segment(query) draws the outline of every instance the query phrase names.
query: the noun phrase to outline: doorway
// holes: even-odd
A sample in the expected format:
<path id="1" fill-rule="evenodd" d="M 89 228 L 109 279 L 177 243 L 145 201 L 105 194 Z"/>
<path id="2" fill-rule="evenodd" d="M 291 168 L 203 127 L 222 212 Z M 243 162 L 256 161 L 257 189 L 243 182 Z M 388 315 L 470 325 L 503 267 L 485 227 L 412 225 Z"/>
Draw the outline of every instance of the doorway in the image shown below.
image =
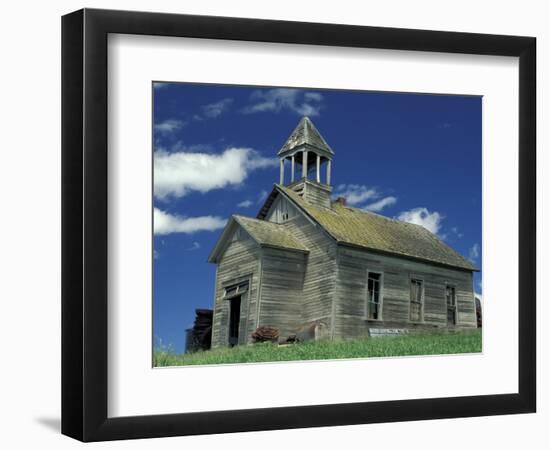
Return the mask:
<path id="1" fill-rule="evenodd" d="M 229 300 L 230 304 L 229 325 L 229 333 L 228 342 L 230 346 L 238 345 L 239 337 L 239 330 L 241 310 L 241 296 L 236 296 Z"/>

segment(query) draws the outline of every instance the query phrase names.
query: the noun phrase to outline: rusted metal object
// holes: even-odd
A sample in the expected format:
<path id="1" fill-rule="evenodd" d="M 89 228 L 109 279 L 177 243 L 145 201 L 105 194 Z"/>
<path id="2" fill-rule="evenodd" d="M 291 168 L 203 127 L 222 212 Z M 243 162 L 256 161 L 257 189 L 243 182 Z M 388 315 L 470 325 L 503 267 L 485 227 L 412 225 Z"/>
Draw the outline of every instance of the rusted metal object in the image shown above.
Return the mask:
<path id="1" fill-rule="evenodd" d="M 254 343 L 263 342 L 278 342 L 279 338 L 279 329 L 274 327 L 267 326 L 263 326 L 256 329 L 254 333 L 252 333 L 252 339 Z"/>

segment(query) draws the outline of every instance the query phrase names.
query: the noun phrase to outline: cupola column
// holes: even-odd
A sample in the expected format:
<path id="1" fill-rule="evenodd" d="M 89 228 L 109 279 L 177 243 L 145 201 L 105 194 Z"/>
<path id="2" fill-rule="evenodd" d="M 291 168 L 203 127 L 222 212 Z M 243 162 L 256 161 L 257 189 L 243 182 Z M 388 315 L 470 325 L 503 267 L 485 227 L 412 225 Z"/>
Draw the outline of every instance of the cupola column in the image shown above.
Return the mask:
<path id="1" fill-rule="evenodd" d="M 308 151 L 303 151 L 303 155 L 302 174 L 302 178 L 307 179 L 308 165 Z"/>
<path id="2" fill-rule="evenodd" d="M 280 159 L 280 184 L 283 185 L 284 183 L 284 158 Z"/>
<path id="3" fill-rule="evenodd" d="M 291 182 L 292 184 L 295 180 L 295 155 L 292 155 L 291 158 Z"/>
<path id="4" fill-rule="evenodd" d="M 321 182 L 320 169 L 321 159 L 320 155 L 317 154 L 316 163 L 316 179 L 317 183 L 319 183 Z"/>
<path id="5" fill-rule="evenodd" d="M 329 159 L 327 162 L 326 180 L 326 184 L 329 185 L 331 184 L 331 167 L 332 161 Z"/>

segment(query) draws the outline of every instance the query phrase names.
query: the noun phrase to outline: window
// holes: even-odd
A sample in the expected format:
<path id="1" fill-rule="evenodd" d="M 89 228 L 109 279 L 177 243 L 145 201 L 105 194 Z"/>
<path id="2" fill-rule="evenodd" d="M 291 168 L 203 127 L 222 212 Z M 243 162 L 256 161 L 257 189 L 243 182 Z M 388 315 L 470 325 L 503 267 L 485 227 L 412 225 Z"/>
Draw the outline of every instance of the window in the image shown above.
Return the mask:
<path id="1" fill-rule="evenodd" d="M 370 320 L 381 320 L 381 285 L 382 277 L 380 273 L 368 272 L 367 275 L 367 318 Z"/>
<path id="2" fill-rule="evenodd" d="M 411 278 L 410 293 L 410 320 L 414 322 L 420 322 L 422 319 L 422 312 L 423 290 L 423 280 Z"/>
<path id="3" fill-rule="evenodd" d="M 445 292 L 446 301 L 447 307 L 447 325 L 456 325 L 456 309 L 457 305 L 456 300 L 456 288 L 451 285 L 446 285 Z"/>
<path id="4" fill-rule="evenodd" d="M 227 298 L 233 297 L 239 295 L 240 295 L 248 291 L 248 287 L 249 285 L 248 281 L 246 281 L 230 286 L 226 287 L 224 293 L 224 297 Z"/>
<path id="5" fill-rule="evenodd" d="M 453 307 L 456 306 L 456 294 L 455 287 L 453 286 L 447 285 L 446 288 L 446 298 L 447 306 Z"/>

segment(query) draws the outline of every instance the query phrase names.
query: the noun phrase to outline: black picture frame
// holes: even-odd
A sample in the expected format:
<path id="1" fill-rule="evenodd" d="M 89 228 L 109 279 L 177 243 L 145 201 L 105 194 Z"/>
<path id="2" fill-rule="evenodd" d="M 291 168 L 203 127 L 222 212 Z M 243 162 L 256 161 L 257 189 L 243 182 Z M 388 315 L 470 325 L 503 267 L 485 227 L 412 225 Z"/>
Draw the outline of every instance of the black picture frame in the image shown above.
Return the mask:
<path id="1" fill-rule="evenodd" d="M 342 425 L 536 412 L 536 57 L 536 38 L 525 37 L 264 20 L 85 9 L 62 17 L 62 433 L 83 441 L 92 441 Z M 519 265 L 519 393 L 474 396 L 273 408 L 107 418 L 108 383 L 107 378 L 107 192 L 107 38 L 109 33 L 200 38 L 438 52 L 519 57 Z"/>

